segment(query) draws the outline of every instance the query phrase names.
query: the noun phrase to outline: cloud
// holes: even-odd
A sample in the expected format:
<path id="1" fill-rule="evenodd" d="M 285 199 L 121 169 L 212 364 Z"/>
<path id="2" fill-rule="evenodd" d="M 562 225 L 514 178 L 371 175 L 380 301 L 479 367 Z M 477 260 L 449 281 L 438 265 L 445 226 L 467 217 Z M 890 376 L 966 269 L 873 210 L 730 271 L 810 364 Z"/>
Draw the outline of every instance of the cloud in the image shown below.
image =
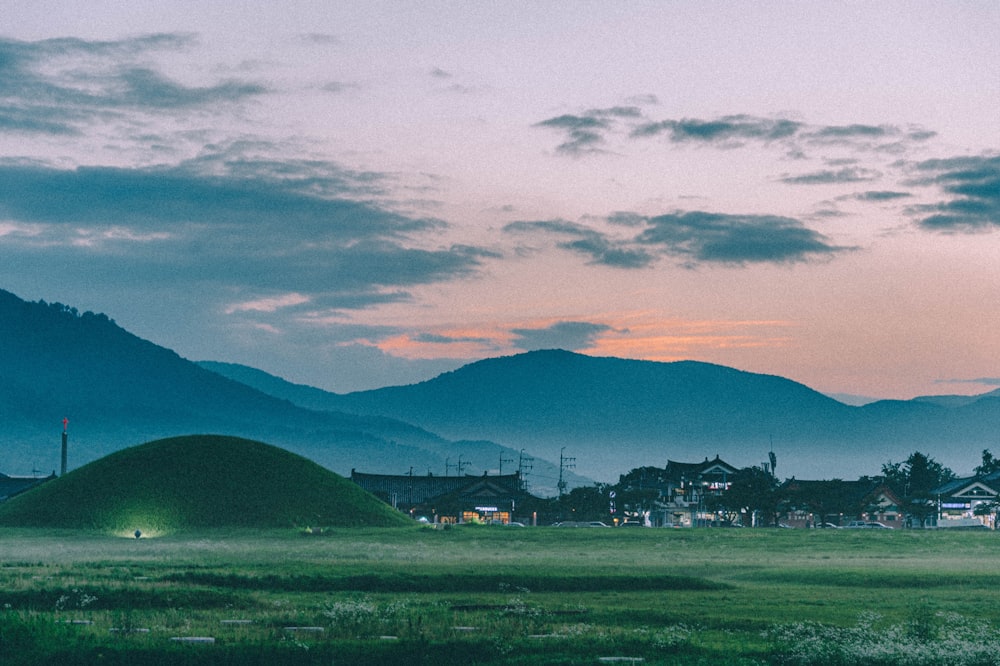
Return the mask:
<path id="1" fill-rule="evenodd" d="M 690 258 L 699 262 L 732 264 L 801 262 L 812 258 L 827 257 L 852 249 L 831 244 L 827 238 L 792 218 L 769 215 L 734 215 L 692 211 L 674 213 L 650 218 L 647 228 L 636 238 L 640 243 L 661 248 L 666 253 Z"/>
<path id="2" fill-rule="evenodd" d="M 572 351 L 582 350 L 592 347 L 597 337 L 601 334 L 615 329 L 607 325 L 588 322 L 566 321 L 556 323 L 544 328 L 517 328 L 510 331 L 516 336 L 512 342 L 516 348 L 528 351 L 544 349 L 564 349 Z"/>
<path id="3" fill-rule="evenodd" d="M 227 314 L 246 311 L 255 312 L 274 312 L 278 310 L 303 304 L 309 302 L 309 298 L 301 294 L 295 293 L 290 293 L 268 298 L 263 298 L 251 301 L 233 304 L 226 309 Z"/>
<path id="4" fill-rule="evenodd" d="M 261 313 L 279 304 L 288 309 L 353 309 L 408 299 L 411 286 L 463 278 L 476 272 L 483 258 L 493 253 L 471 246 L 426 249 L 420 245 L 427 235 L 436 236 L 447 226 L 439 220 L 410 217 L 336 195 L 341 189 L 350 195 L 351 172 L 337 173 L 332 165 L 310 168 L 288 169 L 283 178 L 274 175 L 274 163 L 231 164 L 228 174 L 202 171 L 207 162 L 143 169 L 92 167 L 64 170 L 32 165 L 0 163 L 0 218 L 33 232 L 0 235 L 0 245 L 8 261 L 33 264 L 41 271 L 50 261 L 76 267 L 87 262 L 90 280 L 105 280 L 109 289 L 122 279 L 146 279 L 152 287 L 219 294 L 220 310 Z"/>
<path id="5" fill-rule="evenodd" d="M 847 124 L 843 125 L 815 125 L 789 118 L 756 116 L 748 114 L 734 114 L 711 118 L 651 119 L 645 116 L 638 105 L 589 110 L 580 114 L 566 114 L 535 123 L 536 127 L 562 130 L 565 139 L 557 148 L 557 152 L 574 156 L 609 151 L 602 147 L 615 135 L 622 134 L 635 141 L 666 137 L 671 144 L 711 146 L 720 149 L 732 149 L 752 143 L 768 145 L 776 143 L 783 146 L 788 156 L 805 157 L 802 145 L 845 147 L 857 151 L 905 152 L 911 145 L 934 137 L 937 133 L 918 127 L 903 127 L 892 125 Z M 629 99 L 634 104 L 656 103 L 655 97 L 639 96 Z"/>
<path id="6" fill-rule="evenodd" d="M 557 245 L 561 248 L 590 257 L 592 264 L 621 268 L 641 268 L 653 264 L 656 257 L 644 249 L 612 238 L 608 235 L 581 224 L 559 220 L 548 221 L 522 221 L 510 223 L 503 228 L 507 232 L 540 232 L 569 238 Z"/>
<path id="7" fill-rule="evenodd" d="M 983 378 L 967 379 L 947 379 L 935 380 L 935 383 L 959 383 L 980 384 L 990 386 L 1000 386 L 1000 377 L 981 377 Z"/>
<path id="8" fill-rule="evenodd" d="M 629 104 L 638 105 L 658 105 L 660 102 L 656 94 L 639 94 L 628 97 L 626 100 Z"/>
<path id="9" fill-rule="evenodd" d="M 822 170 L 796 176 L 784 176 L 780 180 L 786 184 L 799 185 L 819 185 L 864 182 L 876 180 L 881 177 L 880 173 L 874 170 L 857 167 L 846 167 L 839 170 Z"/>
<path id="10" fill-rule="evenodd" d="M 619 119 L 641 118 L 641 110 L 634 106 L 616 106 L 603 109 L 599 108 L 591 109 L 580 115 L 566 114 L 547 119 L 534 125 L 538 127 L 560 130 L 565 134 L 565 140 L 556 148 L 557 152 L 574 156 L 603 151 L 598 147 L 605 142 L 605 134 L 613 129 Z"/>
<path id="11" fill-rule="evenodd" d="M 158 110 L 183 109 L 208 106 L 219 103 L 236 102 L 249 97 L 265 93 L 267 89 L 261 85 L 236 81 L 227 81 L 213 86 L 199 87 L 187 87 L 170 80 L 152 69 L 136 67 L 124 70 L 117 74 L 116 78 L 122 85 L 121 91 L 116 94 L 109 92 L 102 103 L 114 107 L 129 107 L 137 109 Z"/>
<path id="12" fill-rule="evenodd" d="M 898 130 L 894 127 L 882 125 L 878 126 L 858 124 L 850 124 L 852 125 L 830 126 L 824 126 L 808 133 L 809 138 L 842 140 L 859 137 L 870 138 L 879 138 L 898 133 Z"/>
<path id="13" fill-rule="evenodd" d="M 712 120 L 687 119 L 679 120 L 669 120 L 647 123 L 635 128 L 631 133 L 632 138 L 654 136 L 665 133 L 675 142 L 695 142 L 712 143 L 751 139 L 765 141 L 772 141 L 789 138 L 797 133 L 802 126 L 800 122 L 784 119 L 770 119 L 741 115 L 734 115 Z"/>
<path id="14" fill-rule="evenodd" d="M 712 263 L 739 265 L 754 263 L 791 263 L 832 256 L 855 248 L 834 245 L 823 235 L 806 227 L 796 219 L 771 215 L 737 215 L 692 211 L 681 211 L 653 217 L 617 212 L 608 221 L 627 219 L 636 232 L 631 238 L 621 239 L 588 226 L 563 220 L 513 222 L 505 227 L 506 232 L 539 233 L 568 237 L 557 246 L 590 257 L 592 263 L 618 268 L 644 268 L 665 256 L 682 258 L 685 264 Z"/>
<path id="15" fill-rule="evenodd" d="M 854 194 L 853 198 L 860 201 L 875 202 L 881 202 L 894 200 L 911 197 L 913 195 L 907 192 L 891 191 L 868 191 Z"/>
<path id="16" fill-rule="evenodd" d="M 910 212 L 917 217 L 919 227 L 929 231 L 956 232 L 970 232 L 1000 230 L 1000 155 L 987 155 L 928 160 L 914 165 L 918 176 L 909 182 L 913 184 L 938 186 L 948 198 L 938 203 L 911 207 Z"/>
<path id="17" fill-rule="evenodd" d="M 607 217 L 608 224 L 632 227 L 642 226 L 647 221 L 647 217 L 636 213 L 625 211 L 617 211 Z"/>
<path id="18" fill-rule="evenodd" d="M 123 117 L 136 113 L 172 113 L 195 110 L 217 112 L 220 104 L 236 103 L 266 93 L 268 88 L 256 83 L 230 80 L 206 86 L 189 86 L 171 79 L 144 63 L 145 57 L 154 50 L 182 51 L 194 43 L 193 36 L 182 34 L 158 34 L 114 41 L 93 41 L 65 38 L 27 42 L 0 38 L 0 130 L 22 133 L 61 135 L 76 134 L 89 123 Z"/>
<path id="19" fill-rule="evenodd" d="M 449 344 L 471 342 L 485 344 L 496 344 L 494 339 L 478 336 L 460 336 L 446 335 L 431 333 L 419 333 L 409 337 L 415 342 L 421 343 L 442 344 Z"/>
<path id="20" fill-rule="evenodd" d="M 601 133 L 610 126 L 607 121 L 598 118 L 570 115 L 562 115 L 537 123 L 536 126 L 563 130 L 567 138 L 555 149 L 560 153 L 572 155 L 578 155 L 598 151 L 596 147 L 605 141 Z"/>

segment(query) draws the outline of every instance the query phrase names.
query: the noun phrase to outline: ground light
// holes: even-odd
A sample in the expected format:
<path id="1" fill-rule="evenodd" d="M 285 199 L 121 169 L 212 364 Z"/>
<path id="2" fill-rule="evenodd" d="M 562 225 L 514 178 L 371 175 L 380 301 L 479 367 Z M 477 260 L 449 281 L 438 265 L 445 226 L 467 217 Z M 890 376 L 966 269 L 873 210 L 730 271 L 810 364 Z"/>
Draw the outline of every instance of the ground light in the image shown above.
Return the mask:
<path id="1" fill-rule="evenodd" d="M 166 535 L 167 531 L 159 529 L 143 527 L 137 527 L 132 529 L 120 529 L 112 531 L 113 536 L 135 540 L 142 539 L 158 538 Z"/>
<path id="2" fill-rule="evenodd" d="M 108 531 L 116 537 L 134 539 L 145 539 L 162 537 L 171 532 L 177 527 L 178 521 L 171 511 L 157 506 L 151 506 L 148 502 L 141 505 L 134 504 L 121 510 L 109 518 L 105 524 Z"/>

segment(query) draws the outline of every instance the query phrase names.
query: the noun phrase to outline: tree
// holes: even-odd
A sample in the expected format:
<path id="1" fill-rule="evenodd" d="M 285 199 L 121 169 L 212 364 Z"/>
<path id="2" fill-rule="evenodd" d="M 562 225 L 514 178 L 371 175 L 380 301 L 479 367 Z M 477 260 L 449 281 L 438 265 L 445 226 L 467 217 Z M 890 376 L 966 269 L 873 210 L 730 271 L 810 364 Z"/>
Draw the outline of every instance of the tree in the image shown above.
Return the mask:
<path id="1" fill-rule="evenodd" d="M 982 463 L 974 469 L 976 475 L 986 475 L 1000 470 L 1000 459 L 994 458 L 989 449 L 984 449 L 982 452 Z"/>
<path id="2" fill-rule="evenodd" d="M 954 479 L 955 475 L 951 470 L 923 453 L 913 452 L 905 462 L 884 464 L 882 470 L 887 485 L 902 499 L 906 513 L 918 519 L 923 526 L 926 519 L 936 513 L 935 498 L 932 491 L 945 483 Z"/>
<path id="3" fill-rule="evenodd" d="M 761 512 L 764 525 L 776 525 L 776 517 L 779 500 L 778 482 L 772 474 L 760 467 L 755 466 L 739 470 L 732 476 L 729 488 L 711 502 L 711 509 L 736 514 Z"/>
<path id="4" fill-rule="evenodd" d="M 616 508 L 623 519 L 638 519 L 646 512 L 656 507 L 668 486 L 666 471 L 662 468 L 646 466 L 633 469 L 626 474 L 620 476 L 619 482 L 612 489 L 616 491 Z"/>
<path id="5" fill-rule="evenodd" d="M 824 527 L 826 521 L 831 520 L 836 524 L 842 515 L 855 516 L 859 511 L 857 493 L 855 485 L 838 479 L 798 483 L 790 482 L 786 496 L 782 498 L 790 509 L 806 509 L 815 515 L 817 526 Z"/>
<path id="6" fill-rule="evenodd" d="M 592 486 L 582 486 L 574 488 L 568 493 L 555 500 L 558 514 L 561 520 L 580 521 L 606 520 L 609 515 L 609 505 L 608 486 L 604 484 L 596 484 Z"/>

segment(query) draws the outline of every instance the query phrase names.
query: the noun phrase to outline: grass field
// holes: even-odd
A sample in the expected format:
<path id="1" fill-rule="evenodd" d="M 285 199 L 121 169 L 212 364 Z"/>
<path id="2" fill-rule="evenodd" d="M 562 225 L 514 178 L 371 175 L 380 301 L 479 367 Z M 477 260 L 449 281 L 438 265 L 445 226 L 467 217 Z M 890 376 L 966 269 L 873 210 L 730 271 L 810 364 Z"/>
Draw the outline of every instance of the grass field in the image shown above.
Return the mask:
<path id="1" fill-rule="evenodd" d="M 602 663 L 697 664 L 1000 664 L 1000 603 L 1000 536 L 990 533 L 843 530 L 579 529 L 460 526 L 450 529 L 336 529 L 314 537 L 292 530 L 259 531 L 228 529 L 177 532 L 161 538 L 125 539 L 91 532 L 0 528 L 0 663 L 5 664 L 351 664 L 587 664 Z"/>

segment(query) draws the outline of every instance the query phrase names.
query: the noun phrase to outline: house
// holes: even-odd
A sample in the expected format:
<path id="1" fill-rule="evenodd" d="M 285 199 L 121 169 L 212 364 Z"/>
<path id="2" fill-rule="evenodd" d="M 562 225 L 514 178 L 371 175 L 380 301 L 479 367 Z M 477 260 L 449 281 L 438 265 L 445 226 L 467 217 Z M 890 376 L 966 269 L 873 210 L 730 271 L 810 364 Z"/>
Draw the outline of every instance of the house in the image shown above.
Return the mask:
<path id="1" fill-rule="evenodd" d="M 523 484 L 519 473 L 493 476 L 438 476 L 365 474 L 352 470 L 350 479 L 356 484 L 398 509 L 416 518 L 424 517 L 431 522 L 484 522 L 488 523 L 537 522 L 537 512 L 544 501 L 523 490 Z"/>
<path id="2" fill-rule="evenodd" d="M 991 528 L 996 528 L 996 511 L 998 496 L 1000 496 L 1000 471 L 987 474 L 955 479 L 932 490 L 937 506 L 937 527 L 960 526 L 964 527 L 981 525 Z"/>
<path id="3" fill-rule="evenodd" d="M 883 523 L 891 527 L 902 527 L 904 516 L 902 500 L 886 485 L 881 477 L 862 477 L 856 481 L 832 480 L 800 480 L 793 477 L 783 483 L 780 490 L 783 497 L 782 522 L 795 527 L 807 527 L 831 525 L 841 526 L 856 518 Z"/>
<path id="4" fill-rule="evenodd" d="M 38 485 L 56 478 L 55 471 L 47 477 L 27 476 L 9 476 L 0 472 L 0 502 L 5 501 Z"/>
<path id="5" fill-rule="evenodd" d="M 705 507 L 705 499 L 712 495 L 720 495 L 730 487 L 732 476 L 739 470 L 717 456 L 711 460 L 706 457 L 704 461 L 697 463 L 688 463 L 669 460 L 664 468 L 644 467 L 622 477 L 620 483 L 624 491 L 656 489 L 658 496 L 647 516 L 652 526 L 688 526 L 706 524 L 714 519 Z"/>

